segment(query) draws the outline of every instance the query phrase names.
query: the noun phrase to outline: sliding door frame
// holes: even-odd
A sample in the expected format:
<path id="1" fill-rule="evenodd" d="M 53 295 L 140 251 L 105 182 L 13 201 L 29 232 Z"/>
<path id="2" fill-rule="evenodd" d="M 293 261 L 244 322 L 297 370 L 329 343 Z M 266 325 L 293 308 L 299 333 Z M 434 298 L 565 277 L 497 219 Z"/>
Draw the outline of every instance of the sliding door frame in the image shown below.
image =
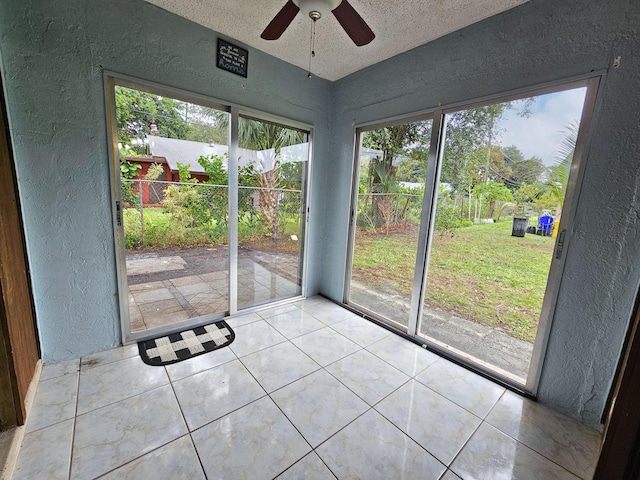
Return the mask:
<path id="1" fill-rule="evenodd" d="M 395 116 L 386 120 L 357 124 L 354 129 L 354 161 L 352 167 L 351 204 L 349 214 L 348 242 L 342 304 L 348 305 L 365 314 L 397 329 L 399 326 L 398 322 L 385 318 L 363 306 L 349 302 L 350 290 L 350 281 L 352 276 L 356 227 L 360 172 L 360 160 L 362 148 L 362 136 L 363 132 L 382 128 L 423 121 L 431 120 L 441 109 L 429 109 L 406 116 Z M 421 213 L 421 223 L 424 219 L 424 201 Z M 430 146 L 433 148 L 433 132 Z M 408 332 L 407 328 L 403 326 L 404 333 Z M 431 152 L 434 150 L 430 150 L 429 161 L 431 161 Z"/>
<path id="2" fill-rule="evenodd" d="M 267 303 L 270 305 L 276 305 L 290 302 L 292 298 L 306 298 L 307 246 L 306 242 L 309 223 L 309 201 L 310 195 L 309 188 L 310 184 L 309 180 L 311 173 L 311 162 L 313 143 L 313 127 L 304 124 L 289 120 L 285 120 L 278 118 L 256 111 L 238 109 L 237 114 L 237 122 L 236 129 L 239 129 L 239 121 L 241 117 L 248 120 L 255 120 L 280 126 L 285 128 L 302 132 L 306 137 L 306 142 L 308 145 L 308 155 L 307 160 L 303 166 L 303 177 L 301 183 L 301 208 L 300 210 L 302 230 L 302 239 L 300 242 L 301 247 L 298 256 L 299 266 L 302 261 L 302 270 L 299 275 L 301 291 L 300 295 L 285 298 L 275 299 Z M 230 315 L 249 312 L 265 308 L 265 303 L 239 308 L 237 308 L 237 295 L 235 301 L 236 303 L 235 308 Z M 238 238 L 234 244 L 235 255 L 237 260 Z M 237 201 L 236 197 L 235 207 L 236 206 L 234 217 L 238 217 Z M 236 138 L 236 148 L 239 148 L 238 139 Z M 236 160 L 236 171 L 238 167 Z M 236 264 L 236 275 L 237 273 L 237 262 Z"/>
<path id="3" fill-rule="evenodd" d="M 262 304 L 238 310 L 237 298 L 238 248 L 238 154 L 239 147 L 238 132 L 240 117 L 251 118 L 306 132 L 308 136 L 309 149 L 302 194 L 305 214 L 303 221 L 304 237 L 301 242 L 302 253 L 299 258 L 302 262 L 301 294 L 284 299 L 276 299 L 268 304 L 274 306 L 304 297 L 306 293 L 306 285 L 308 258 L 307 244 L 309 221 L 310 176 L 313 162 L 312 158 L 314 129 L 311 125 L 222 100 L 118 73 L 104 70 L 103 79 L 105 95 L 105 108 L 108 130 L 108 147 L 110 171 L 111 210 L 116 252 L 116 267 L 122 338 L 122 343 L 130 343 L 209 323 L 216 320 L 239 313 L 246 313 L 265 308 L 267 304 Z M 227 236 L 229 247 L 228 270 L 229 274 L 228 291 L 229 298 L 228 311 L 197 317 L 165 326 L 132 333 L 129 313 L 128 286 L 126 267 L 126 254 L 124 242 L 124 224 L 121 197 L 120 162 L 118 149 L 115 92 L 115 86 L 121 86 L 204 106 L 228 113 L 229 117 L 228 143 L 229 153 L 228 167 L 229 171 L 229 223 Z"/>
<path id="4" fill-rule="evenodd" d="M 570 78 L 527 87 L 471 100 L 458 102 L 405 116 L 398 116 L 383 120 L 355 125 L 355 151 L 349 226 L 349 241 L 345 274 L 343 303 L 378 321 L 388 324 L 408 335 L 418 343 L 440 355 L 514 389 L 535 396 L 538 388 L 560 288 L 562 282 L 567 251 L 570 247 L 572 230 L 586 162 L 586 155 L 592 134 L 596 109 L 606 74 L 604 70 Z M 586 91 L 570 173 L 557 237 L 550 267 L 527 379 L 524 384 L 515 381 L 482 364 L 476 363 L 436 344 L 419 335 L 428 275 L 428 268 L 433 236 L 440 175 L 443 161 L 446 124 L 445 115 L 463 110 L 574 89 L 584 87 Z M 355 241 L 361 145 L 363 132 L 380 128 L 429 119 L 433 120 L 424 196 L 419 233 L 408 326 L 400 328 L 398 323 L 349 301 Z"/>
<path id="5" fill-rule="evenodd" d="M 431 241 L 433 236 L 433 229 L 435 222 L 435 211 L 432 207 L 437 201 L 438 187 L 442 163 L 443 149 L 439 147 L 444 139 L 446 128 L 443 110 L 438 110 L 433 113 L 432 131 L 425 183 L 425 189 L 420 223 L 418 244 L 411 301 L 410 316 L 408 324 L 408 334 L 416 337 L 423 311 L 423 301 L 426 290 Z"/>

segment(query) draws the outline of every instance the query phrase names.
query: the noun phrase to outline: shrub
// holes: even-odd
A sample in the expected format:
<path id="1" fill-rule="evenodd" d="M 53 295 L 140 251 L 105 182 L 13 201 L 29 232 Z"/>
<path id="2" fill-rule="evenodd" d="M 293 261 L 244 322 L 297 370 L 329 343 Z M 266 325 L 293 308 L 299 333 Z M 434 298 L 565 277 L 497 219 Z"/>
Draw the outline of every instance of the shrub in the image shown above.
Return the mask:
<path id="1" fill-rule="evenodd" d="M 142 246 L 142 242 L 141 235 L 138 233 L 127 231 L 125 229 L 125 249 L 132 249 L 139 248 Z"/>
<path id="2" fill-rule="evenodd" d="M 458 214 L 458 211 L 455 207 L 442 204 L 444 205 L 439 205 L 436 212 L 435 225 L 435 230 L 439 232 L 443 237 L 446 233 L 453 237 L 457 228 L 461 227 L 462 222 Z"/>

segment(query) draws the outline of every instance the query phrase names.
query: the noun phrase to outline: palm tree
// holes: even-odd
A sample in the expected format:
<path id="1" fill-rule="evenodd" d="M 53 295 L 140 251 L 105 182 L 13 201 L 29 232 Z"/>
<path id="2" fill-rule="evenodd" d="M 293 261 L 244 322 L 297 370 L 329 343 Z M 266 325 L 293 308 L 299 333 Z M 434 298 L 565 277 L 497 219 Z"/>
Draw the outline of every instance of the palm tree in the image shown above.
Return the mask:
<path id="1" fill-rule="evenodd" d="M 547 179 L 546 186 L 547 192 L 555 201 L 557 206 L 554 218 L 554 223 L 558 225 L 561 215 L 567 188 L 569 176 L 576 144 L 579 128 L 579 122 L 575 121 L 565 126 L 566 130 L 563 133 L 563 138 L 557 149 L 555 157 L 555 164 L 547 168 Z"/>
<path id="2" fill-rule="evenodd" d="M 278 224 L 277 211 L 278 193 L 277 189 L 280 187 L 279 160 L 281 149 L 285 147 L 305 142 L 304 133 L 300 131 L 263 121 L 243 117 L 239 123 L 239 147 L 259 151 L 274 149 L 274 167 L 270 170 L 266 171 L 259 169 L 256 186 L 263 188 L 259 192 L 259 207 L 264 222 L 272 233 L 272 239 L 277 237 Z"/>
<path id="3" fill-rule="evenodd" d="M 561 208 L 562 207 L 568 183 L 569 175 L 575 149 L 579 127 L 578 123 L 575 121 L 567 125 L 563 134 L 563 138 L 557 149 L 555 164 L 548 169 L 548 180 L 547 182 L 551 192 L 556 199 Z"/>

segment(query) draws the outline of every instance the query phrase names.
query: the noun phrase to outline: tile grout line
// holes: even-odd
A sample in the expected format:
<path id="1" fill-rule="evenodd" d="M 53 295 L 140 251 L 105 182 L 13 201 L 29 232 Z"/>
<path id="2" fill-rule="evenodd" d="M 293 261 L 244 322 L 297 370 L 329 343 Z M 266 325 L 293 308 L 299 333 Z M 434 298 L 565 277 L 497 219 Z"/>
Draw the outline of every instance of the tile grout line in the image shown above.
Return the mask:
<path id="1" fill-rule="evenodd" d="M 150 454 L 182 438 L 189 436 L 189 433 L 187 433 L 156 447 L 153 449 L 140 455 L 105 472 L 100 474 L 98 477 L 94 477 L 95 480 L 98 480 L 115 471 L 140 459 L 141 459 Z"/>
<path id="2" fill-rule="evenodd" d="M 334 477 L 336 479 L 338 478 L 337 477 L 330 468 L 324 461 L 315 451 L 312 447 L 312 451 L 306 454 L 295 462 L 287 467 L 286 469 L 281 472 L 275 477 L 274 476 L 274 480 L 276 480 L 282 475 L 293 468 L 294 466 L 299 464 L 303 459 L 312 454 L 316 455 Z"/>
<path id="3" fill-rule="evenodd" d="M 507 388 L 487 413 L 483 419 L 482 423 L 485 423 L 518 443 L 518 444 L 523 445 L 552 463 L 556 465 L 582 480 L 586 480 L 582 476 L 578 474 L 539 451 L 535 448 L 514 437 L 508 433 L 501 430 L 498 426 L 494 425 L 487 419 L 490 414 L 497 405 L 502 398 L 510 392 Z"/>
<path id="4" fill-rule="evenodd" d="M 211 424 L 220 420 L 224 418 L 233 413 L 237 412 L 245 407 L 257 402 L 258 401 L 267 397 L 269 395 L 263 395 L 255 399 L 224 414 L 212 420 L 206 422 L 206 423 L 191 430 L 187 424 L 187 428 L 190 434 L 192 434 L 199 430 L 211 425 Z"/>
<path id="5" fill-rule="evenodd" d="M 384 415 L 376 409 L 372 407 L 373 410 L 388 422 L 402 434 L 408 438 L 413 442 L 421 449 L 423 450 L 436 460 L 439 463 L 445 467 L 445 474 L 448 466 L 426 448 L 423 446 L 411 436 L 405 432 L 398 426 Z"/>
<path id="6" fill-rule="evenodd" d="M 449 463 L 449 465 L 445 465 L 444 476 L 449 471 L 454 474 L 456 473 L 449 468 L 460 457 L 461 453 L 485 422 L 487 425 L 510 438 L 518 444 L 526 447 L 551 463 L 576 476 L 582 478 L 577 474 L 560 464 L 539 452 L 535 449 L 513 437 L 490 423 L 487 419 L 498 403 L 504 396 L 508 390 L 503 391 L 496 401 L 492 405 L 485 414 L 481 417 L 463 407 L 444 395 L 434 390 L 426 384 L 416 379 L 417 375 L 422 373 L 431 367 L 435 362 L 422 369 L 414 375 L 408 375 L 409 378 L 399 386 L 394 389 L 374 404 L 370 405 L 365 401 L 368 408 L 362 413 L 324 440 L 314 448 L 293 423 L 271 396 L 275 392 L 319 371 L 323 370 L 345 387 L 355 395 L 363 400 L 357 393 L 352 390 L 337 377 L 327 370 L 328 367 L 355 354 L 364 350 L 371 354 L 396 370 L 406 375 L 406 374 L 396 367 L 367 349 L 369 347 L 385 339 L 382 338 L 368 346 L 362 346 L 355 342 L 359 349 L 346 355 L 346 356 L 336 360 L 326 365 L 319 365 L 318 369 L 274 390 L 270 394 L 262 385 L 254 375 L 244 363 L 242 359 L 254 354 L 261 352 L 278 345 L 283 345 L 285 341 L 279 342 L 246 355 L 240 358 L 231 350 L 234 355 L 251 376 L 260 386 L 270 400 L 275 403 L 277 408 L 305 441 L 312 450 L 291 464 L 277 475 L 281 475 L 298 463 L 312 452 L 317 455 L 330 472 L 335 476 L 333 472 L 322 458 L 316 451 L 319 447 L 323 445 L 361 417 L 373 409 L 387 421 L 396 427 L 401 433 L 409 438 L 438 461 L 440 464 L 444 464 L 431 453 L 431 452 L 421 445 L 394 423 L 374 408 L 379 404 L 405 385 L 412 379 L 419 384 L 424 386 L 439 396 L 470 413 L 480 419 L 480 422 L 467 439 L 462 445 Z M 76 392 L 75 413 L 73 419 L 74 422 L 72 436 L 70 457 L 68 473 L 70 479 L 73 459 L 73 448 L 75 440 L 76 428 L 78 415 L 79 397 L 79 388 L 81 380 L 81 374 L 82 364 L 80 359 L 78 366 L 78 376 Z M 175 400 L 178 404 L 183 420 L 185 423 L 191 443 L 196 452 L 202 471 L 206 478 L 206 473 L 199 454 L 192 436 L 192 432 L 189 428 L 182 406 L 178 400 L 174 386 L 174 382 L 170 377 L 165 366 L 165 371 L 173 392 Z M 195 429 L 194 432 L 235 412 L 265 397 L 264 395 L 219 417 Z M 341 320 L 330 325 L 328 325 L 315 317 L 314 318 L 322 323 L 326 327 L 330 328 L 334 333 L 353 341 L 348 337 L 333 329 L 332 326 L 342 322 L 347 319 Z M 282 335 L 288 343 L 295 347 L 317 364 L 310 356 L 294 343 L 286 335 Z M 146 455 L 151 452 L 146 453 L 105 473 L 101 474 L 101 476 L 105 475 Z M 164 386 L 163 385 L 127 398 L 132 398 Z M 131 357 L 126 357 L 100 365 L 99 366 L 111 364 Z M 260 317 L 263 320 L 278 332 L 281 333 L 278 329 L 269 323 L 267 319 Z M 205 371 L 220 367 L 228 362 L 224 363 L 204 370 Z M 163 445 L 156 448 L 154 450 L 183 437 L 178 437 Z M 106 405 L 98 408 L 103 408 L 109 405 Z M 312 316 L 309 312 L 304 312 Z M 307 335 L 305 333 L 299 336 Z M 89 372 L 91 369 L 87 369 Z M 89 412 L 97 410 L 95 409 Z"/>
<path id="7" fill-rule="evenodd" d="M 262 386 L 258 380 L 244 363 L 240 357 L 238 358 L 243 366 L 260 386 L 265 391 L 266 395 L 287 420 L 292 427 L 297 431 L 300 436 L 307 444 L 311 449 L 311 451 L 307 453 L 302 457 L 279 473 L 276 477 L 281 475 L 311 453 L 315 453 L 329 470 L 334 477 L 338 478 L 322 458 L 316 451 L 316 448 L 323 444 L 338 433 L 347 426 L 370 410 L 372 408 L 365 402 L 368 408 L 360 415 L 359 415 L 346 425 L 344 426 L 324 440 L 316 447 L 312 446 L 309 441 L 302 433 L 299 429 L 291 420 L 282 409 L 278 403 L 271 397 L 271 394 L 288 386 L 321 370 L 323 370 L 328 374 L 334 378 L 324 367 L 316 362 L 307 354 L 289 340 L 288 338 L 286 342 L 290 343 L 300 350 L 303 354 L 307 355 L 313 361 L 318 364 L 320 368 L 301 377 L 279 388 L 274 390 L 270 393 Z M 276 345 L 282 344 L 282 342 Z"/>
<path id="8" fill-rule="evenodd" d="M 462 445 L 453 457 L 449 464 L 447 465 L 447 469 L 451 469 L 450 468 L 458 458 L 464 449 L 469 443 L 474 436 L 480 428 L 485 422 L 482 418 L 481 421 L 474 430 L 471 434 Z M 456 471 L 451 471 L 457 475 Z"/>
<path id="9" fill-rule="evenodd" d="M 187 435 L 189 438 L 196 454 L 202 472 L 206 480 L 208 477 L 204 467 L 200 454 L 196 446 L 192 436 L 192 432 L 186 419 L 185 413 L 176 393 L 175 388 L 172 381 L 168 371 L 166 365 L 163 367 L 167 376 L 174 398 L 179 409 L 185 426 L 187 430 Z M 173 441 L 178 440 L 174 439 Z"/>
<path id="10" fill-rule="evenodd" d="M 286 471 L 306 457 L 309 453 L 314 452 L 314 448 L 307 439 L 298 428 L 291 420 L 282 409 L 278 403 L 272 398 L 270 393 L 267 392 L 266 395 L 269 399 L 281 413 L 284 417 L 300 436 L 307 444 L 311 450 L 298 459 L 293 463 L 277 474 L 274 478 L 276 478 L 281 475 Z M 307 376 L 312 374 L 310 372 Z M 291 382 L 289 385 L 295 382 Z M 273 391 L 278 391 L 278 389 Z M 249 373 L 253 375 L 254 375 L 250 372 Z M 261 385 L 262 388 L 266 391 Z M 257 381 L 257 379 L 253 378 Z"/>
<path id="11" fill-rule="evenodd" d="M 80 391 L 79 390 L 81 378 L 82 370 L 82 356 L 78 362 L 77 380 L 76 397 L 73 420 L 73 424 L 71 440 L 69 459 L 69 464 L 67 472 L 67 478 L 70 479 L 71 478 L 71 474 L 73 462 L 73 454 L 75 442 L 75 438 L 77 422 L 78 414 L 79 395 Z"/>
<path id="12" fill-rule="evenodd" d="M 480 420 L 480 422 L 459 449 L 450 462 L 446 464 L 438 459 L 434 454 L 424 447 L 415 439 L 409 434 L 405 432 L 392 421 L 383 414 L 373 407 L 376 411 L 408 437 L 446 467 L 445 474 L 450 467 L 483 423 L 491 411 L 506 392 L 506 390 L 502 392 L 502 393 L 494 403 L 484 417 L 480 417 L 452 400 L 423 383 L 415 378 L 432 366 L 435 362 L 421 370 L 413 376 L 412 376 L 401 386 L 394 390 L 394 392 L 398 390 L 412 380 L 428 389 L 436 395 L 469 413 Z M 375 404 L 377 405 L 390 396 L 393 392 L 391 393 Z"/>
<path id="13" fill-rule="evenodd" d="M 333 476 L 337 479 L 337 476 L 317 451 L 318 448 L 327 442 L 366 413 L 373 409 L 368 403 L 364 402 L 368 408 L 346 424 L 321 442 L 314 448 L 307 439 L 281 408 L 269 393 L 268 395 L 271 400 L 300 435 L 311 448 L 311 452 L 307 453 L 300 459 L 278 474 L 278 476 L 288 470 L 294 465 L 311 453 L 315 453 L 327 468 Z M 322 365 L 320 369 L 310 373 L 300 378 L 304 378 L 323 369 L 327 374 L 331 375 Z M 287 384 L 290 385 L 296 381 Z M 273 392 L 280 390 L 279 388 Z"/>
<path id="14" fill-rule="evenodd" d="M 118 399 L 112 402 L 87 411 L 80 414 L 76 414 L 76 418 L 80 416 L 83 416 L 96 411 L 116 404 L 122 401 L 131 399 L 139 396 L 159 389 L 170 384 L 166 383 L 164 384 L 155 386 L 155 387 L 140 392 L 135 394 Z"/>
<path id="15" fill-rule="evenodd" d="M 82 359 L 103 353 L 104 352 L 99 352 L 80 358 L 79 371 L 83 371 L 82 370 L 83 365 L 85 365 L 87 370 L 90 370 L 94 368 L 97 368 L 120 361 L 139 356 L 139 353 L 137 347 L 138 342 L 136 341 L 135 343 L 131 343 L 117 347 L 113 350 L 121 349 L 119 348 L 125 349 L 136 346 L 135 353 L 131 355 L 122 358 L 118 358 L 114 360 L 108 360 L 103 363 L 99 363 L 95 365 L 89 363 L 87 364 L 83 364 Z"/>
<path id="16" fill-rule="evenodd" d="M 452 465 L 459 456 L 464 448 L 466 447 L 473 437 L 483 424 L 486 424 L 514 441 L 518 444 L 523 446 L 534 452 L 550 462 L 582 480 L 585 480 L 581 476 L 574 472 L 540 452 L 536 449 L 519 440 L 491 423 L 487 418 L 502 398 L 510 391 L 506 389 L 500 396 L 481 420 L 481 422 L 464 444 L 452 461 L 450 465 Z"/>
<path id="17" fill-rule="evenodd" d="M 210 368 L 186 377 L 180 379 L 175 381 L 180 381 L 199 374 L 207 371 L 212 370 L 232 362 L 238 360 L 242 366 L 254 379 L 266 394 L 259 397 L 220 416 L 192 430 L 191 429 L 186 421 L 181 405 L 174 390 L 174 395 L 176 396 L 176 400 L 183 415 L 187 429 L 190 435 L 195 432 L 239 410 L 270 395 L 266 391 L 244 364 L 238 356 L 232 351 L 236 358 L 230 361 Z M 194 444 L 195 449 L 195 441 Z M 172 388 L 173 390 L 173 383 Z"/>
<path id="18" fill-rule="evenodd" d="M 414 378 L 408 375 L 407 380 L 400 385 L 394 389 L 373 405 L 369 405 L 369 403 L 364 399 L 345 384 L 338 378 L 325 368 L 353 355 L 364 350 L 372 354 L 374 353 L 367 351 L 366 348 L 355 342 L 354 342 L 359 348 L 355 351 L 348 354 L 324 366 L 319 364 L 320 368 L 301 377 L 287 384 L 282 386 L 270 393 L 267 392 L 267 394 L 273 403 L 275 403 L 278 408 L 289 422 L 298 432 L 311 448 L 314 453 L 319 457 L 333 475 L 333 472 L 316 451 L 316 448 L 325 443 L 336 435 L 345 428 L 354 422 L 359 418 L 370 410 L 375 410 L 379 414 L 381 413 L 374 409 L 374 405 L 376 405 L 400 388 Z M 320 370 L 324 370 L 326 373 L 337 381 L 348 390 L 352 393 L 359 399 L 367 405 L 367 409 L 361 414 L 357 416 L 337 431 L 328 437 L 320 443 L 317 447 L 313 447 L 291 420 L 289 418 L 286 414 L 280 407 L 275 400 L 271 397 L 271 393 L 275 392 L 292 384 L 319 371 Z M 331 328 L 331 326 L 326 324 L 315 317 L 313 317 L 317 320 L 323 323 L 325 327 L 321 327 L 319 330 L 326 327 L 331 329 L 334 333 L 343 337 L 353 342 L 350 338 Z M 315 362 L 307 353 L 295 344 L 289 339 L 287 337 L 287 342 L 292 344 L 308 357 Z M 406 374 L 386 361 L 386 360 L 380 358 L 380 360 L 389 366 L 401 373 Z M 278 474 L 280 475 L 285 471 L 292 467 L 294 465 L 290 465 L 288 468 Z M 331 325 L 335 325 L 347 319 L 346 318 L 337 322 Z M 422 448 L 426 451 L 432 456 L 434 455 L 423 447 Z M 243 366 L 249 370 L 243 362 Z M 280 344 L 272 345 L 273 346 L 280 345 L 282 342 Z M 266 349 L 258 350 L 259 351 L 267 350 Z M 389 421 L 386 417 L 382 417 Z M 406 434 L 400 430 L 405 436 Z M 313 332 L 306 332 L 308 333 L 314 333 Z M 298 339 L 299 337 L 293 337 Z M 271 326 L 275 329 L 276 327 Z M 240 361 L 242 361 L 239 356 Z M 310 313 L 306 312 L 310 315 Z M 412 439 L 414 442 L 416 441 Z M 420 446 L 422 445 L 417 444 Z M 377 342 L 372 342 L 375 343 Z M 271 347 L 266 347 L 269 348 Z M 253 352 L 256 353 L 258 352 Z M 251 355 L 253 354 L 248 354 Z M 247 356 L 249 355 L 244 355 Z M 392 423 L 394 422 L 389 422 Z"/>
<path id="19" fill-rule="evenodd" d="M 539 455 L 545 459 L 580 479 L 585 480 L 582 476 L 574 472 L 565 466 L 550 458 L 546 455 L 542 453 L 535 448 L 514 437 L 506 432 L 503 431 L 499 428 L 491 423 L 487 420 L 483 420 L 481 424 L 486 424 L 500 433 L 515 441 L 518 444 L 523 446 Z"/>
<path id="20" fill-rule="evenodd" d="M 409 438 L 438 461 L 445 466 L 445 473 L 458 455 L 485 420 L 474 413 L 459 405 L 457 403 L 429 387 L 416 379 L 415 377 L 433 365 L 434 362 L 429 365 L 412 376 L 408 375 L 404 372 L 380 357 L 376 357 L 389 366 L 401 373 L 408 376 L 407 380 L 384 396 L 373 405 L 369 405 L 368 402 L 354 391 L 347 385 L 325 368 L 328 366 L 336 363 L 363 350 L 375 356 L 373 352 L 368 351 L 365 346 L 362 349 L 352 353 L 323 367 L 324 370 L 367 404 L 370 408 L 374 410 L 400 431 L 401 433 Z M 461 408 L 480 420 L 480 422 L 469 437 L 464 443 L 448 465 L 438 459 L 434 454 L 424 447 L 416 440 L 412 436 L 405 432 L 393 422 L 376 409 L 375 406 L 378 405 L 412 380 L 423 386 L 445 400 L 460 408 Z M 486 417 L 505 392 L 503 392 L 486 415 L 484 416 Z M 348 423 L 353 423 L 355 419 Z"/>
<path id="21" fill-rule="evenodd" d="M 362 398 L 355 392 L 334 375 L 325 368 L 328 366 L 334 364 L 356 353 L 366 350 L 366 347 L 363 347 L 356 343 L 360 347 L 359 349 L 344 356 L 324 366 L 320 365 L 320 369 L 310 373 L 292 382 L 273 391 L 272 393 L 281 389 L 317 372 L 320 370 L 324 370 L 328 374 L 346 388 L 358 398 L 365 403 L 367 407 L 365 411 L 364 411 L 335 432 L 325 439 L 315 447 L 313 447 L 286 414 L 275 401 L 271 398 L 271 394 L 268 393 L 269 398 L 273 401 L 290 423 L 299 433 L 306 442 L 311 446 L 312 450 L 329 470 L 337 479 L 337 476 L 326 463 L 322 457 L 318 454 L 317 449 L 339 433 L 371 410 L 373 410 L 395 426 L 395 425 L 378 412 L 374 407 L 367 402 Z M 378 401 L 375 405 L 386 398 L 394 392 L 410 381 L 414 377 L 409 377 L 404 383 L 396 388 L 382 399 Z M 401 373 L 404 373 L 392 365 L 385 361 L 386 360 L 380 359 L 385 363 Z M 280 475 L 297 463 L 302 459 L 299 460 L 277 475 Z M 335 333 L 344 337 L 352 341 L 352 340 L 338 332 L 332 329 L 331 330 Z M 301 348 L 289 341 L 295 346 L 308 356 Z M 422 448 L 429 453 L 429 455 L 433 456 L 433 454 L 419 445 Z M 330 328 L 330 326 L 325 324 L 326 328 Z M 407 435 L 412 440 L 417 444 L 417 442 Z M 400 430 L 403 435 L 406 435 L 405 433 Z M 436 458 L 438 462 L 439 460 Z"/>
<path id="22" fill-rule="evenodd" d="M 371 409 L 375 409 L 374 407 L 382 401 L 388 397 L 400 388 L 405 385 L 411 380 L 415 380 L 416 382 L 415 375 L 413 376 L 408 376 L 407 380 L 401 384 L 401 385 L 394 389 L 377 402 L 372 406 L 371 406 L 355 392 L 351 389 L 338 378 L 326 369 L 327 366 L 331 365 L 340 361 L 363 350 L 365 350 L 369 353 L 374 354 L 366 349 L 366 347 L 361 347 L 361 348 L 355 352 L 352 352 L 344 357 L 341 358 L 337 360 L 336 361 L 324 366 L 322 366 L 323 371 L 324 370 L 341 384 L 354 394 L 359 398 L 365 402 L 369 408 L 364 412 L 363 413 L 363 414 L 367 412 L 367 411 Z M 457 406 L 460 408 L 463 408 L 456 403 L 431 389 L 429 389 L 439 396 Z M 387 361 L 376 356 L 378 358 L 382 361 L 387 365 L 391 366 L 394 370 L 396 370 L 399 372 L 404 374 L 404 372 L 403 372 L 396 367 L 388 363 Z M 433 456 L 433 454 L 416 442 L 419 446 L 420 446 L 432 456 Z M 482 419 L 476 416 L 476 415 L 471 412 L 468 412 L 478 418 L 479 418 L 480 422 L 478 426 L 482 423 Z M 336 433 L 326 439 L 322 443 L 326 442 L 328 440 L 338 433 L 337 431 Z M 418 374 L 430 367 L 432 365 L 428 365 L 423 370 L 422 368 Z M 338 332 L 332 328 L 331 330 L 340 335 L 344 337 L 345 337 L 345 336 Z M 345 427 L 350 424 L 358 418 L 360 417 L 358 415 L 358 417 L 347 424 Z M 401 432 L 402 434 L 406 435 L 405 433 L 396 426 Z M 446 464 L 445 466 L 445 473 L 448 468 Z M 437 461 L 444 465 L 441 461 L 436 458 Z M 388 422 L 390 420 L 388 419 L 382 415 Z M 332 326 L 324 324 L 328 327 L 331 328 L 331 327 Z M 411 438 L 415 443 L 415 440 L 409 436 L 409 438 Z M 341 322 L 336 322 L 334 325 Z M 348 336 L 347 339 L 351 340 Z M 376 410 L 377 413 L 381 413 L 379 412 Z M 423 383 L 419 382 L 418 383 L 422 384 Z M 426 385 L 424 386 L 428 388 Z M 315 451 L 315 447 L 313 450 Z M 379 341 L 382 340 L 381 338 Z M 389 422 L 392 423 L 393 425 L 393 422 Z M 339 431 L 342 430 L 341 428 Z M 375 343 L 377 342 L 372 342 Z M 283 388 L 285 387 L 280 387 Z"/>

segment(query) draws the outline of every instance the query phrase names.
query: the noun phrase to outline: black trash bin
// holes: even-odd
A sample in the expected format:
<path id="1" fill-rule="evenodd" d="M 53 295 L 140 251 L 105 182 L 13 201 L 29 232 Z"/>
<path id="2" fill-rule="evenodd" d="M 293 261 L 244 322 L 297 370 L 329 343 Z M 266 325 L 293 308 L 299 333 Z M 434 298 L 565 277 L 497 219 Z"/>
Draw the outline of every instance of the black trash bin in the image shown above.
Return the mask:
<path id="1" fill-rule="evenodd" d="M 528 224 L 528 218 L 520 217 L 514 217 L 513 219 L 512 236 L 520 237 L 524 237 Z"/>

